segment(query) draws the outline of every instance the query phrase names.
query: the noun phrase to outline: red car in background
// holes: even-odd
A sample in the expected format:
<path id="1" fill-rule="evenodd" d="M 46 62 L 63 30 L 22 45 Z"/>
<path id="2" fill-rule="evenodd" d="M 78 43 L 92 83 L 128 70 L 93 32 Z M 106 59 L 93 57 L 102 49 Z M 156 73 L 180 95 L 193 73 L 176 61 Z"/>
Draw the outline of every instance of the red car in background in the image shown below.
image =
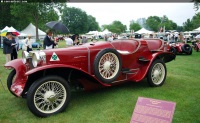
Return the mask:
<path id="1" fill-rule="evenodd" d="M 178 43 L 171 42 L 173 43 L 169 43 L 168 46 L 167 50 L 175 54 L 175 55 L 178 54 L 183 54 L 183 53 L 188 55 L 192 55 L 192 47 L 190 45 L 183 42 L 176 42 Z"/>
<path id="2" fill-rule="evenodd" d="M 175 54 L 167 51 L 165 42 L 159 39 L 124 39 L 120 40 L 115 40 L 112 42 L 97 41 L 99 42 L 90 42 L 83 45 L 76 46 L 65 48 L 47 50 L 39 51 L 23 52 L 22 59 L 17 59 L 9 62 L 4 66 L 7 68 L 13 68 L 7 79 L 7 86 L 11 93 L 17 97 L 26 97 L 28 107 L 33 114 L 40 117 L 46 117 L 64 111 L 69 103 L 71 94 L 71 88 L 85 90 L 89 90 L 117 85 L 126 82 L 139 82 L 145 78 L 147 78 L 149 85 L 155 87 L 163 85 L 166 79 L 167 71 L 165 63 L 169 62 L 175 59 Z"/>

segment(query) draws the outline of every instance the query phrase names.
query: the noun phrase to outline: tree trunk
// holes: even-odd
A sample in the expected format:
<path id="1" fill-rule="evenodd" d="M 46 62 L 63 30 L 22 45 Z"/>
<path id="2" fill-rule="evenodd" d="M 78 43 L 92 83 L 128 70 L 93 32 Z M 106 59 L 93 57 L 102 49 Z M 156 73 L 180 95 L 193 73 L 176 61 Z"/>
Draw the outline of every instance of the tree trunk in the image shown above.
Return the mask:
<path id="1" fill-rule="evenodd" d="M 36 23 L 35 27 L 36 25 L 36 41 L 39 40 L 38 31 L 38 16 L 35 21 Z"/>

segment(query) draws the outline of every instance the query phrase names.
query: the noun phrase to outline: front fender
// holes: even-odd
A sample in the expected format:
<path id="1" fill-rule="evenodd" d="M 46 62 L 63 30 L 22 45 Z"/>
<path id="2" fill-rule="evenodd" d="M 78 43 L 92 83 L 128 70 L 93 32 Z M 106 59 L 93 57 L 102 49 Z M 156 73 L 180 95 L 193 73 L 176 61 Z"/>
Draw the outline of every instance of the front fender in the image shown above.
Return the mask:
<path id="1" fill-rule="evenodd" d="M 17 60 L 13 60 L 9 62 L 4 65 L 5 68 L 14 68 L 16 71 L 16 75 L 15 80 L 14 80 L 12 85 L 11 86 L 10 90 L 17 96 L 20 97 L 24 89 L 26 81 L 27 81 L 27 76 L 25 75 L 26 71 L 26 67 L 24 63 L 23 65 L 22 59 L 15 59 Z"/>
<path id="2" fill-rule="evenodd" d="M 175 59 L 176 55 L 170 52 L 157 52 L 148 57 L 149 61 L 145 63 L 142 63 L 142 67 L 141 67 L 139 72 L 137 74 L 133 79 L 134 81 L 138 82 L 145 78 L 152 63 L 155 59 L 160 59 L 164 61 L 166 63 L 171 61 Z"/>
<path id="3" fill-rule="evenodd" d="M 62 64 L 51 64 L 49 65 L 48 65 L 37 67 L 33 69 L 32 69 L 25 73 L 25 76 L 28 76 L 39 71 L 46 70 L 54 68 L 69 68 L 78 70 L 90 76 L 96 80 L 101 84 L 105 86 L 111 86 L 111 85 L 103 83 L 94 76 L 83 70 L 83 69 L 68 65 Z"/>

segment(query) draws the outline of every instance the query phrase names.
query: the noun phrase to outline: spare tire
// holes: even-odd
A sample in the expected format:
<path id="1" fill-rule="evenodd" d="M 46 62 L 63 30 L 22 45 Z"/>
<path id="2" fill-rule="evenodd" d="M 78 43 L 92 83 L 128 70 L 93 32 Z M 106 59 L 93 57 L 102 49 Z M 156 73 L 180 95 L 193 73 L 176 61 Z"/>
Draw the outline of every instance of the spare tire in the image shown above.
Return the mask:
<path id="1" fill-rule="evenodd" d="M 189 44 L 183 44 L 185 45 L 181 46 L 181 48 L 183 52 L 188 54 L 189 53 L 191 52 L 192 48 Z"/>
<path id="2" fill-rule="evenodd" d="M 94 62 L 94 73 L 97 78 L 101 81 L 105 83 L 111 83 L 117 79 L 120 73 L 122 67 L 122 63 L 121 58 L 118 52 L 114 49 L 108 48 L 109 49 L 104 49 L 99 52 L 96 56 Z"/>

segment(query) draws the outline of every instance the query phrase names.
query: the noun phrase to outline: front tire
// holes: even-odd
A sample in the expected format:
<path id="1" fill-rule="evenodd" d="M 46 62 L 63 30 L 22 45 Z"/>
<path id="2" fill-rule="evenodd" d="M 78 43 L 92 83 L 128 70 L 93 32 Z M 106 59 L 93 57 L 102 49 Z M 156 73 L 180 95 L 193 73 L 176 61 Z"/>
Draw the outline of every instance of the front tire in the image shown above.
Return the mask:
<path id="1" fill-rule="evenodd" d="M 58 76 L 47 76 L 35 81 L 31 86 L 28 91 L 27 98 L 27 103 L 28 107 L 33 114 L 39 117 L 47 117 L 61 112 L 64 111 L 69 103 L 71 95 L 70 87 L 69 86 L 66 80 Z"/>
<path id="2" fill-rule="evenodd" d="M 12 94 L 16 97 L 17 97 L 10 89 L 16 77 L 16 71 L 17 70 L 13 69 L 8 76 L 7 81 L 7 87 L 11 94 Z"/>
<path id="3" fill-rule="evenodd" d="M 166 73 L 167 69 L 166 71 L 166 66 L 164 62 L 162 60 L 158 59 L 154 61 L 150 67 L 148 72 L 147 75 L 147 80 L 150 86 L 155 87 L 157 87 L 163 85 L 165 81 L 166 77 Z"/>

